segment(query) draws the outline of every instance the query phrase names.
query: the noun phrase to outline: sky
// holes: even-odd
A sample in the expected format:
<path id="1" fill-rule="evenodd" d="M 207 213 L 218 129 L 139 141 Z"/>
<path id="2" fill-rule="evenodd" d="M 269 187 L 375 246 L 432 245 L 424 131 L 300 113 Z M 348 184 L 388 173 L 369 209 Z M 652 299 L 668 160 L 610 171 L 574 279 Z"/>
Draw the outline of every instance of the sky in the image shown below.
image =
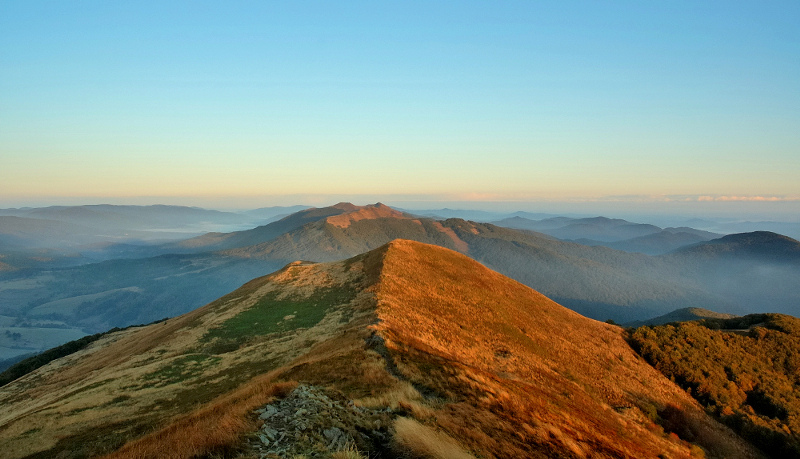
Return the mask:
<path id="1" fill-rule="evenodd" d="M 685 202 L 697 209 L 777 209 L 787 215 L 800 214 L 800 1 L 740 1 L 366 2 L 42 1 L 0 1 L 0 206 L 94 203 L 177 203 L 217 208 L 330 203 L 340 200 L 416 203 L 505 203 L 534 210 L 537 203 L 678 209 Z"/>

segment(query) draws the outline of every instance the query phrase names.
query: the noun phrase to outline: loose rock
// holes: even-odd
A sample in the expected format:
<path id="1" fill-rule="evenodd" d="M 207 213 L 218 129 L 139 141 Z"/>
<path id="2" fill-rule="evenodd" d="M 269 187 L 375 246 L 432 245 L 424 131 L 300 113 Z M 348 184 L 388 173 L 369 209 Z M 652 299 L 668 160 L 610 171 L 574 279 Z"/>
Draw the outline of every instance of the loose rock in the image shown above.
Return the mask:
<path id="1" fill-rule="evenodd" d="M 331 393 L 313 386 L 300 385 L 285 398 L 274 402 L 254 411 L 264 423 L 258 434 L 250 440 L 251 451 L 259 458 L 288 457 L 300 455 L 310 458 L 327 458 L 334 452 L 353 447 L 366 454 L 383 450 L 389 437 L 387 426 L 391 425 L 392 410 L 374 410 L 354 405 L 339 394 Z"/>

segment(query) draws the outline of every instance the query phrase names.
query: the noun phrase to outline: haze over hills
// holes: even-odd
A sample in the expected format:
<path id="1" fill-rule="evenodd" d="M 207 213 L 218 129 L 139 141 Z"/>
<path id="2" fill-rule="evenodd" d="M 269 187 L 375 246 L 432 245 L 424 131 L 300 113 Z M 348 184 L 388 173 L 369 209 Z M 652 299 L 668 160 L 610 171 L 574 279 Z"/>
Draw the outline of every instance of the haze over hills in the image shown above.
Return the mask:
<path id="1" fill-rule="evenodd" d="M 50 363 L 0 389 L 0 446 L 8 458 L 103 454 L 117 450 L 112 458 L 149 457 L 168 450 L 177 458 L 234 452 L 291 455 L 312 453 L 330 457 L 340 437 L 370 457 L 425 454 L 426 448 L 438 449 L 438 457 L 612 457 L 702 457 L 701 445 L 710 457 L 757 458 L 763 455 L 709 417 L 691 397 L 639 358 L 624 341 L 623 329 L 584 318 L 525 286 L 503 276 L 454 251 L 409 241 L 396 241 L 346 261 L 318 264 L 294 263 L 269 276 L 253 280 L 232 293 L 191 313 L 160 323 L 110 334 L 83 350 Z"/>
<path id="2" fill-rule="evenodd" d="M 83 206 L 58 206 L 38 208 L 0 209 L 0 215 L 5 215 L 58 221 L 82 225 L 107 232 L 110 236 L 121 235 L 133 231 L 150 232 L 156 235 L 179 231 L 189 233 L 197 231 L 201 224 L 226 226 L 251 224 L 254 220 L 237 213 L 203 209 L 195 207 L 161 205 L 141 206 L 113 205 L 85 205 Z"/>
<path id="3" fill-rule="evenodd" d="M 604 217 L 580 218 L 557 217 L 537 220 L 516 216 L 493 222 L 498 226 L 535 231 L 550 235 L 559 239 L 577 242 L 586 245 L 601 245 L 623 251 L 644 253 L 650 255 L 658 255 L 670 252 L 684 246 L 717 238 L 722 235 L 687 227 L 674 227 L 662 228 L 649 224 L 634 223 L 620 219 L 612 219 Z"/>
<path id="4" fill-rule="evenodd" d="M 800 290 L 797 265 L 763 258 L 756 263 L 736 250 L 723 260 L 697 253 L 699 248 L 656 257 L 561 241 L 546 235 L 456 219 L 440 221 L 415 217 L 381 204 L 360 207 L 345 202 L 332 207 L 307 209 L 251 230 L 228 233 L 211 233 L 176 244 L 160 246 L 156 250 L 190 252 L 133 260 L 114 260 L 66 269 L 43 269 L 0 274 L 0 315 L 6 316 L 0 330 L 18 338 L 0 337 L 0 356 L 7 358 L 43 349 L 35 347 L 38 337 L 56 328 L 94 334 L 112 327 L 149 322 L 189 311 L 218 297 L 254 277 L 266 274 L 294 260 L 325 261 L 341 260 L 378 247 L 394 239 L 403 238 L 443 246 L 468 255 L 494 269 L 544 293 L 577 312 L 599 320 L 612 319 L 620 323 L 648 319 L 684 307 L 701 307 L 733 314 L 770 311 L 796 314 Z M 754 243 L 769 246 L 768 237 Z"/>
<path id="5" fill-rule="evenodd" d="M 182 206 L 154 205 L 150 206 L 86 205 L 82 206 L 58 206 L 38 208 L 0 209 L 0 256 L 5 256 L 10 270 L 37 267 L 57 267 L 72 266 L 118 258 L 141 258 L 168 253 L 156 245 L 171 240 L 179 240 L 216 230 L 230 231 L 235 229 L 252 227 L 266 222 L 289 208 L 261 208 L 254 214 L 242 214 Z"/>
<path id="6" fill-rule="evenodd" d="M 716 310 L 738 313 L 761 307 L 791 313 L 800 295 L 796 288 L 789 285 L 777 291 L 766 292 L 753 282 L 739 278 L 726 267 L 695 256 L 690 252 L 661 257 L 650 257 L 561 241 L 538 234 L 497 227 L 493 225 L 454 219 L 439 221 L 405 215 L 358 220 L 348 225 L 334 225 L 323 219 L 303 226 L 264 243 L 229 250 L 224 253 L 232 256 L 270 260 L 302 259 L 320 261 L 336 260 L 372 249 L 395 238 L 406 238 L 439 245 L 460 251 L 497 270 L 545 293 L 571 308 L 591 317 L 624 321 L 656 316 L 688 305 L 703 306 Z M 740 282 L 752 289 L 752 296 L 766 293 L 772 304 L 745 303 L 725 292 L 725 286 L 720 284 L 722 276 L 726 278 L 723 283 Z M 778 278 L 798 276 L 797 270 L 779 263 L 770 263 Z"/>

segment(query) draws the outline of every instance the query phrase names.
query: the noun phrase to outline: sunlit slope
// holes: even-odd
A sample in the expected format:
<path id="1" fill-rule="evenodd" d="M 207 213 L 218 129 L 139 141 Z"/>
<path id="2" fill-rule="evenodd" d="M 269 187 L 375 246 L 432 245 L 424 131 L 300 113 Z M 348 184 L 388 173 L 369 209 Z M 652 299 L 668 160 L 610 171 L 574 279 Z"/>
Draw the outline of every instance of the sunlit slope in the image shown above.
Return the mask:
<path id="1" fill-rule="evenodd" d="M 384 338 L 401 375 L 439 399 L 448 401 L 446 408 L 437 413 L 437 423 L 475 450 L 492 457 L 553 457 L 551 447 L 567 457 L 603 456 L 618 457 L 654 457 L 661 453 L 673 457 L 687 454 L 687 445 L 660 433 L 643 414 L 673 405 L 684 417 L 685 423 L 713 454 L 731 457 L 750 454 L 730 434 L 705 417 L 701 409 L 682 391 L 637 357 L 623 339 L 622 330 L 578 315 L 525 286 L 488 269 L 459 254 L 436 247 L 397 240 L 387 250 L 377 292 L 379 323 L 376 328 Z"/>
<path id="2" fill-rule="evenodd" d="M 298 382 L 380 415 L 381 424 L 367 432 L 373 440 L 355 444 L 368 457 L 401 457 L 414 451 L 413 433 L 425 432 L 463 455 L 490 458 L 521 457 L 688 457 L 701 455 L 697 442 L 713 457 L 759 457 L 757 453 L 707 416 L 689 396 L 634 354 L 622 338 L 622 330 L 578 315 L 525 286 L 488 269 L 462 254 L 436 246 L 399 240 L 345 261 L 319 264 L 295 263 L 272 275 L 255 280 L 207 306 L 169 321 L 106 336 L 83 351 L 53 362 L 0 389 L 0 450 L 8 457 L 85 457 L 115 451 L 114 458 L 155 457 L 167 450 L 174 457 L 193 457 L 213 454 L 228 457 L 250 452 L 258 423 L 251 411 Z M 224 439 L 208 443 L 221 429 L 233 433 Z M 684 427 L 674 435 L 663 429 L 678 422 Z"/>

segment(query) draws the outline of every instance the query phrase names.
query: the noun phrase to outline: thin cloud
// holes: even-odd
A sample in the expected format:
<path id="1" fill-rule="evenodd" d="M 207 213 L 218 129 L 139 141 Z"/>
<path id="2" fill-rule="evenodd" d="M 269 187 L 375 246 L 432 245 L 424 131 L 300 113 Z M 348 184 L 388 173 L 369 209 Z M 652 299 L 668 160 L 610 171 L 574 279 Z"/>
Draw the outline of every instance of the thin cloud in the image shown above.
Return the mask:
<path id="1" fill-rule="evenodd" d="M 713 201 L 714 202 L 789 202 L 800 201 L 800 197 L 770 196 L 698 196 L 696 200 L 703 202 Z"/>

